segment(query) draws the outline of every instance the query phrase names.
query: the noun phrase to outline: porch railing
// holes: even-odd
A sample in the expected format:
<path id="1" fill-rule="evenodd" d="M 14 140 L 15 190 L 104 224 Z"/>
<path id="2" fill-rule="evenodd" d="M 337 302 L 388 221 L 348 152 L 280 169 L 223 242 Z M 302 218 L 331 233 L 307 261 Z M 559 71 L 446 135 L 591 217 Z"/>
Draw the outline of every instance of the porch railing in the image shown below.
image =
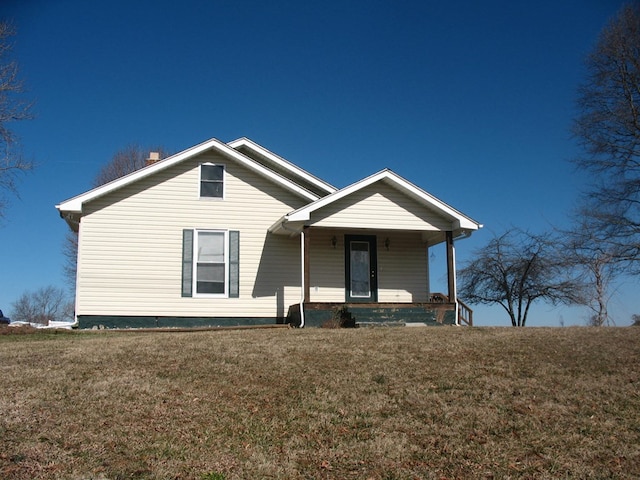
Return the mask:
<path id="1" fill-rule="evenodd" d="M 473 326 L 473 310 L 467 305 L 462 301 L 458 299 L 458 324 L 462 325 L 465 324 L 469 326 Z"/>

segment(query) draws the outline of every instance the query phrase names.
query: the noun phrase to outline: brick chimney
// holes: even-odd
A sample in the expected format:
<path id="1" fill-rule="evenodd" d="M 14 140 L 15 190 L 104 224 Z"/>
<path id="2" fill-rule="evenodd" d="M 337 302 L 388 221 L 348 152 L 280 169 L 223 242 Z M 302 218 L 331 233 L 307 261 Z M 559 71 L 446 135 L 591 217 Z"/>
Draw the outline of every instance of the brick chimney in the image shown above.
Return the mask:
<path id="1" fill-rule="evenodd" d="M 160 159 L 160 153 L 158 152 L 151 152 L 149 153 L 149 157 L 146 161 L 146 165 L 148 166 L 153 164 L 159 161 Z"/>

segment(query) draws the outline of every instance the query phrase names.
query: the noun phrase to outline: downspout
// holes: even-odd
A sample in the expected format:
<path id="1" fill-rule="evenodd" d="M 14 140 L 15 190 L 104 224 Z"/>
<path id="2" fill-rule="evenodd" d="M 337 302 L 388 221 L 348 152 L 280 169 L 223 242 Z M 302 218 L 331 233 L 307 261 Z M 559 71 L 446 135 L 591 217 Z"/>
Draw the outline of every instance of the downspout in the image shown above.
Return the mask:
<path id="1" fill-rule="evenodd" d="M 457 276 L 456 259 L 456 255 L 455 242 L 452 238 L 452 251 L 451 251 L 453 267 L 453 286 L 455 294 L 456 299 L 455 306 L 455 324 L 459 327 L 459 302 L 457 292 Z"/>
<path id="2" fill-rule="evenodd" d="M 299 232 L 290 228 L 285 225 L 286 220 L 282 220 L 280 225 L 283 230 L 296 234 L 299 233 L 301 241 L 300 247 L 301 255 L 301 287 L 300 310 L 300 323 L 299 328 L 304 328 L 305 325 L 304 308 L 305 276 L 304 267 L 304 263 L 305 251 L 304 247 L 305 241 L 305 235 L 304 230 Z"/>
<path id="3" fill-rule="evenodd" d="M 301 289 L 300 312 L 300 328 L 304 328 L 305 324 L 304 308 L 305 290 L 305 273 L 304 269 L 305 261 L 305 234 L 304 230 L 300 232 L 300 237 L 301 241 L 300 245 L 301 257 Z"/>

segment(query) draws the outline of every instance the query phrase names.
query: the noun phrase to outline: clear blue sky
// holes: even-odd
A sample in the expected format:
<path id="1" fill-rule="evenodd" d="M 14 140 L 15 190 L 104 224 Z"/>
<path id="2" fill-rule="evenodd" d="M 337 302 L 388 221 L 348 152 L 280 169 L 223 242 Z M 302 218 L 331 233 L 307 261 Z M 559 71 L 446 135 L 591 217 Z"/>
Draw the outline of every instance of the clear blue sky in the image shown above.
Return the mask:
<path id="1" fill-rule="evenodd" d="M 340 188 L 386 166 L 485 225 L 482 231 L 458 244 L 458 261 L 463 262 L 476 249 L 512 225 L 536 231 L 563 224 L 584 180 L 567 161 L 580 152 L 570 135 L 576 88 L 584 76 L 583 60 L 592 48 L 601 29 L 624 2 L 611 0 L 459 1 L 154 1 L 2 0 L 0 17 L 13 21 L 18 31 L 14 49 L 29 96 L 36 101 L 37 119 L 15 125 L 26 155 L 38 163 L 37 169 L 20 181 L 21 199 L 13 199 L 0 226 L 0 307 L 6 311 L 22 292 L 51 284 L 64 286 L 62 246 L 67 227 L 53 205 L 89 189 L 98 170 L 117 151 L 130 144 L 163 145 L 174 153 L 212 137 L 228 141 L 244 135 Z M 632 313 L 640 313 L 639 283 L 626 281 L 610 305 L 620 324 L 628 324 Z M 530 316 L 530 325 L 581 324 L 587 313 L 582 309 L 555 309 L 541 305 Z M 509 320 L 499 308 L 476 308 L 477 324 L 507 325 Z"/>

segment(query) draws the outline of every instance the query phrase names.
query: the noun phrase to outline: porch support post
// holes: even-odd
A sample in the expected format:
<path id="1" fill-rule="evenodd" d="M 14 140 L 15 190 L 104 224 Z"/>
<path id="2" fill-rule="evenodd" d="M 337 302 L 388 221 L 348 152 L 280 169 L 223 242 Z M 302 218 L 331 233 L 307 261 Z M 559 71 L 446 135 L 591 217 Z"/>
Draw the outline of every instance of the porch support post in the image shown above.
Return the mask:
<path id="1" fill-rule="evenodd" d="M 303 262 L 302 266 L 303 270 L 303 286 L 304 290 L 303 301 L 306 303 L 310 302 L 310 254 L 309 250 L 310 244 L 310 231 L 309 227 L 305 226 L 302 233 L 304 241 L 303 244 Z"/>
<path id="2" fill-rule="evenodd" d="M 446 234 L 447 269 L 448 287 L 448 292 L 449 302 L 453 303 L 457 303 L 456 282 L 455 257 L 455 251 L 453 239 L 453 231 L 447 231 Z"/>
<path id="3" fill-rule="evenodd" d="M 430 275 L 430 257 L 429 259 L 430 253 L 430 248 L 431 247 L 427 246 L 426 251 L 426 286 L 427 298 L 430 302 L 431 296 Z"/>

